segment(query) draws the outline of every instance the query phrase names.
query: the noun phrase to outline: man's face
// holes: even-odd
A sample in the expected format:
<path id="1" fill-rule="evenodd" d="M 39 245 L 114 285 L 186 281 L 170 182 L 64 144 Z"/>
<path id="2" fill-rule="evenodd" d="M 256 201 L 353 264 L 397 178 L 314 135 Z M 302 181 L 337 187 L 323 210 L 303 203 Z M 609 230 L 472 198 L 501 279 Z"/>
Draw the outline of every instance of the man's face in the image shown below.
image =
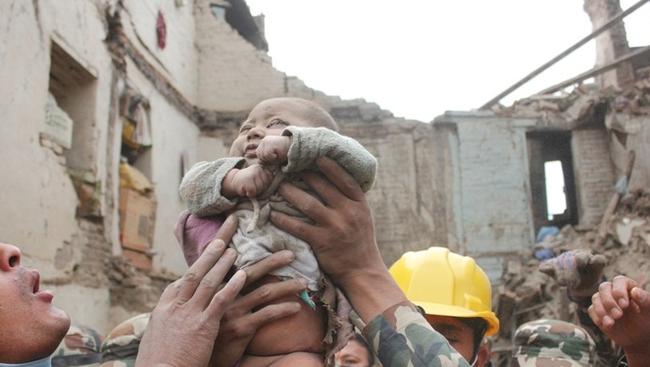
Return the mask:
<path id="1" fill-rule="evenodd" d="M 335 354 L 335 363 L 337 367 L 369 367 L 369 361 L 368 350 L 362 345 L 357 341 L 353 339 L 348 341 L 345 347 Z"/>
<path id="2" fill-rule="evenodd" d="M 474 332 L 470 327 L 459 320 L 458 318 L 446 316 L 425 315 L 426 319 L 433 328 L 445 337 L 452 347 L 462 355 L 469 363 L 473 363 L 474 354 Z"/>
<path id="3" fill-rule="evenodd" d="M 51 292 L 40 289 L 40 277 L 38 271 L 21 266 L 21 252 L 16 246 L 0 243 L 0 362 L 9 363 L 22 363 L 44 358 L 53 353 L 69 328 L 70 321 L 67 315 L 61 310 L 53 306 L 52 302 L 53 296 Z"/>

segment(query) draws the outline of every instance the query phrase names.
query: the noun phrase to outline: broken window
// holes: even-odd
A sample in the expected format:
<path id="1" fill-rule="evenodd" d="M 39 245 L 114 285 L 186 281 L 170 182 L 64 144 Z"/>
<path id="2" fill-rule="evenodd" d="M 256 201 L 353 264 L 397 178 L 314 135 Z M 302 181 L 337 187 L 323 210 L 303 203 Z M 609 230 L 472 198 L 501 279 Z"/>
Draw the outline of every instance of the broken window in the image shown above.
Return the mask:
<path id="1" fill-rule="evenodd" d="M 122 132 L 121 161 L 119 169 L 120 178 L 119 223 L 123 257 L 138 268 L 148 271 L 152 269 L 152 246 L 154 230 L 156 205 L 154 187 L 151 182 L 152 172 L 152 154 L 151 149 L 152 143 L 149 100 L 133 87 L 127 85 L 120 99 L 120 117 L 122 121 Z"/>
<path id="2" fill-rule="evenodd" d="M 542 132 L 529 132 L 527 136 L 529 159 L 530 187 L 532 201 L 531 205 L 532 215 L 536 233 L 544 226 L 555 226 L 560 228 L 568 224 L 577 224 L 578 220 L 576 192 L 571 147 L 571 133 L 567 131 L 544 131 Z"/>
<path id="3" fill-rule="evenodd" d="M 565 191 L 565 186 L 562 166 L 562 162 L 558 160 L 550 161 L 544 163 L 545 182 L 547 218 L 551 222 L 555 215 L 563 215 L 567 208 L 567 205 Z"/>
<path id="4" fill-rule="evenodd" d="M 52 97 L 48 103 L 48 117 L 55 117 L 45 121 L 50 124 L 45 129 L 46 135 L 66 149 L 65 154 L 68 166 L 77 169 L 87 169 L 93 166 L 92 154 L 88 154 L 94 147 L 92 139 L 95 122 L 96 77 L 94 72 L 85 67 L 68 50 L 53 40 L 51 46 L 51 60 L 49 86 L 49 92 Z M 66 118 L 70 120 L 62 123 Z"/>
<path id="5" fill-rule="evenodd" d="M 95 171 L 95 162 L 97 145 L 96 122 L 96 72 L 82 60 L 62 42 L 51 41 L 49 92 L 48 101 L 46 105 L 45 121 L 41 135 L 41 144 L 52 149 L 58 155 L 68 171 L 80 200 L 77 213 L 80 217 L 97 218 L 101 216 L 101 186 Z"/>

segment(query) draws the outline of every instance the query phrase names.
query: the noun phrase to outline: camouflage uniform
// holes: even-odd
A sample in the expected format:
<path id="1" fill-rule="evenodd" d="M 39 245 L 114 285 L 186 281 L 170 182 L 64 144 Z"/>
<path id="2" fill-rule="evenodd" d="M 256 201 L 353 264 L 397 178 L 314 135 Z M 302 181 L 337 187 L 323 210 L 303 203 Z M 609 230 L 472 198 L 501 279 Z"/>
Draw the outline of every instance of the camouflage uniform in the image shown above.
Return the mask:
<path id="1" fill-rule="evenodd" d="M 72 325 L 69 329 L 64 338 L 52 356 L 51 361 L 53 367 L 81 366 L 92 367 L 98 367 L 101 359 L 100 349 L 101 343 L 101 337 L 95 330 L 85 327 Z"/>
<path id="2" fill-rule="evenodd" d="M 523 324 L 515 331 L 515 348 L 513 352 L 513 367 L 591 367 L 595 362 L 595 343 L 589 334 L 581 327 L 567 322 L 556 320 L 541 319 Z"/>
<path id="3" fill-rule="evenodd" d="M 134 367 L 137 356 L 139 345 L 150 318 L 149 313 L 136 316 L 128 320 L 123 322 L 113 329 L 107 336 L 102 348 L 102 362 L 101 367 Z"/>
<path id="4" fill-rule="evenodd" d="M 364 331 L 366 338 L 384 367 L 469 367 L 469 365 L 461 355 L 452 348 L 444 337 L 433 329 L 412 303 L 404 302 L 391 307 L 368 323 Z"/>
<path id="5" fill-rule="evenodd" d="M 408 302 L 404 302 L 390 308 L 374 319 L 366 326 L 364 334 L 384 367 L 469 367 L 466 361 L 451 347 L 442 335 L 434 331 L 415 306 Z M 103 354 L 101 367 L 134 367 L 139 344 L 149 319 L 149 314 L 143 314 L 126 321 L 119 325 L 107 336 L 102 349 Z"/>
<path id="6" fill-rule="evenodd" d="M 596 355 L 597 359 L 594 366 L 601 367 L 620 366 L 624 366 L 627 364 L 621 364 L 621 359 L 623 356 L 623 351 L 614 344 L 598 327 L 591 319 L 588 313 L 588 309 L 591 304 L 591 297 L 581 302 L 572 301 L 577 304 L 577 312 L 578 324 L 587 331 L 594 340 L 596 345 Z"/>

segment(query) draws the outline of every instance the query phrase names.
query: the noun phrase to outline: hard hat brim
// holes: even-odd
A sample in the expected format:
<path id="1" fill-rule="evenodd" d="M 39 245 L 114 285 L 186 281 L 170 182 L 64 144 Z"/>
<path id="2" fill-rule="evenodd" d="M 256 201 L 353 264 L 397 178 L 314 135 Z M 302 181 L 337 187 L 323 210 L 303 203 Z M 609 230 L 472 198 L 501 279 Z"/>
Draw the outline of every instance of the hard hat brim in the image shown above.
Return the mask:
<path id="1" fill-rule="evenodd" d="M 416 301 L 414 303 L 419 306 L 422 307 L 427 315 L 443 316 L 465 318 L 476 318 L 476 317 L 484 319 L 488 325 L 486 332 L 486 336 L 490 336 L 496 334 L 499 330 L 499 320 L 493 312 L 489 311 L 477 312 L 461 307 L 436 303 L 420 302 Z"/>

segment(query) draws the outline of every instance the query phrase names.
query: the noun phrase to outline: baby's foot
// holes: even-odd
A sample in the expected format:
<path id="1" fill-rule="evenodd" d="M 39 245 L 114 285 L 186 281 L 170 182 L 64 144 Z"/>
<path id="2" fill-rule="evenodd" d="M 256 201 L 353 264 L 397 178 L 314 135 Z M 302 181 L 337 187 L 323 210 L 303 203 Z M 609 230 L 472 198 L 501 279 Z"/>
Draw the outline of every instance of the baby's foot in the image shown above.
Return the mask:
<path id="1" fill-rule="evenodd" d="M 598 254 L 594 254 L 589 250 L 573 250 L 561 254 L 557 257 L 542 262 L 539 267 L 540 271 L 554 278 L 559 285 L 567 287 L 570 297 L 576 300 L 590 297 L 597 289 L 602 277 L 603 270 L 606 264 L 606 258 L 602 255 Z"/>

